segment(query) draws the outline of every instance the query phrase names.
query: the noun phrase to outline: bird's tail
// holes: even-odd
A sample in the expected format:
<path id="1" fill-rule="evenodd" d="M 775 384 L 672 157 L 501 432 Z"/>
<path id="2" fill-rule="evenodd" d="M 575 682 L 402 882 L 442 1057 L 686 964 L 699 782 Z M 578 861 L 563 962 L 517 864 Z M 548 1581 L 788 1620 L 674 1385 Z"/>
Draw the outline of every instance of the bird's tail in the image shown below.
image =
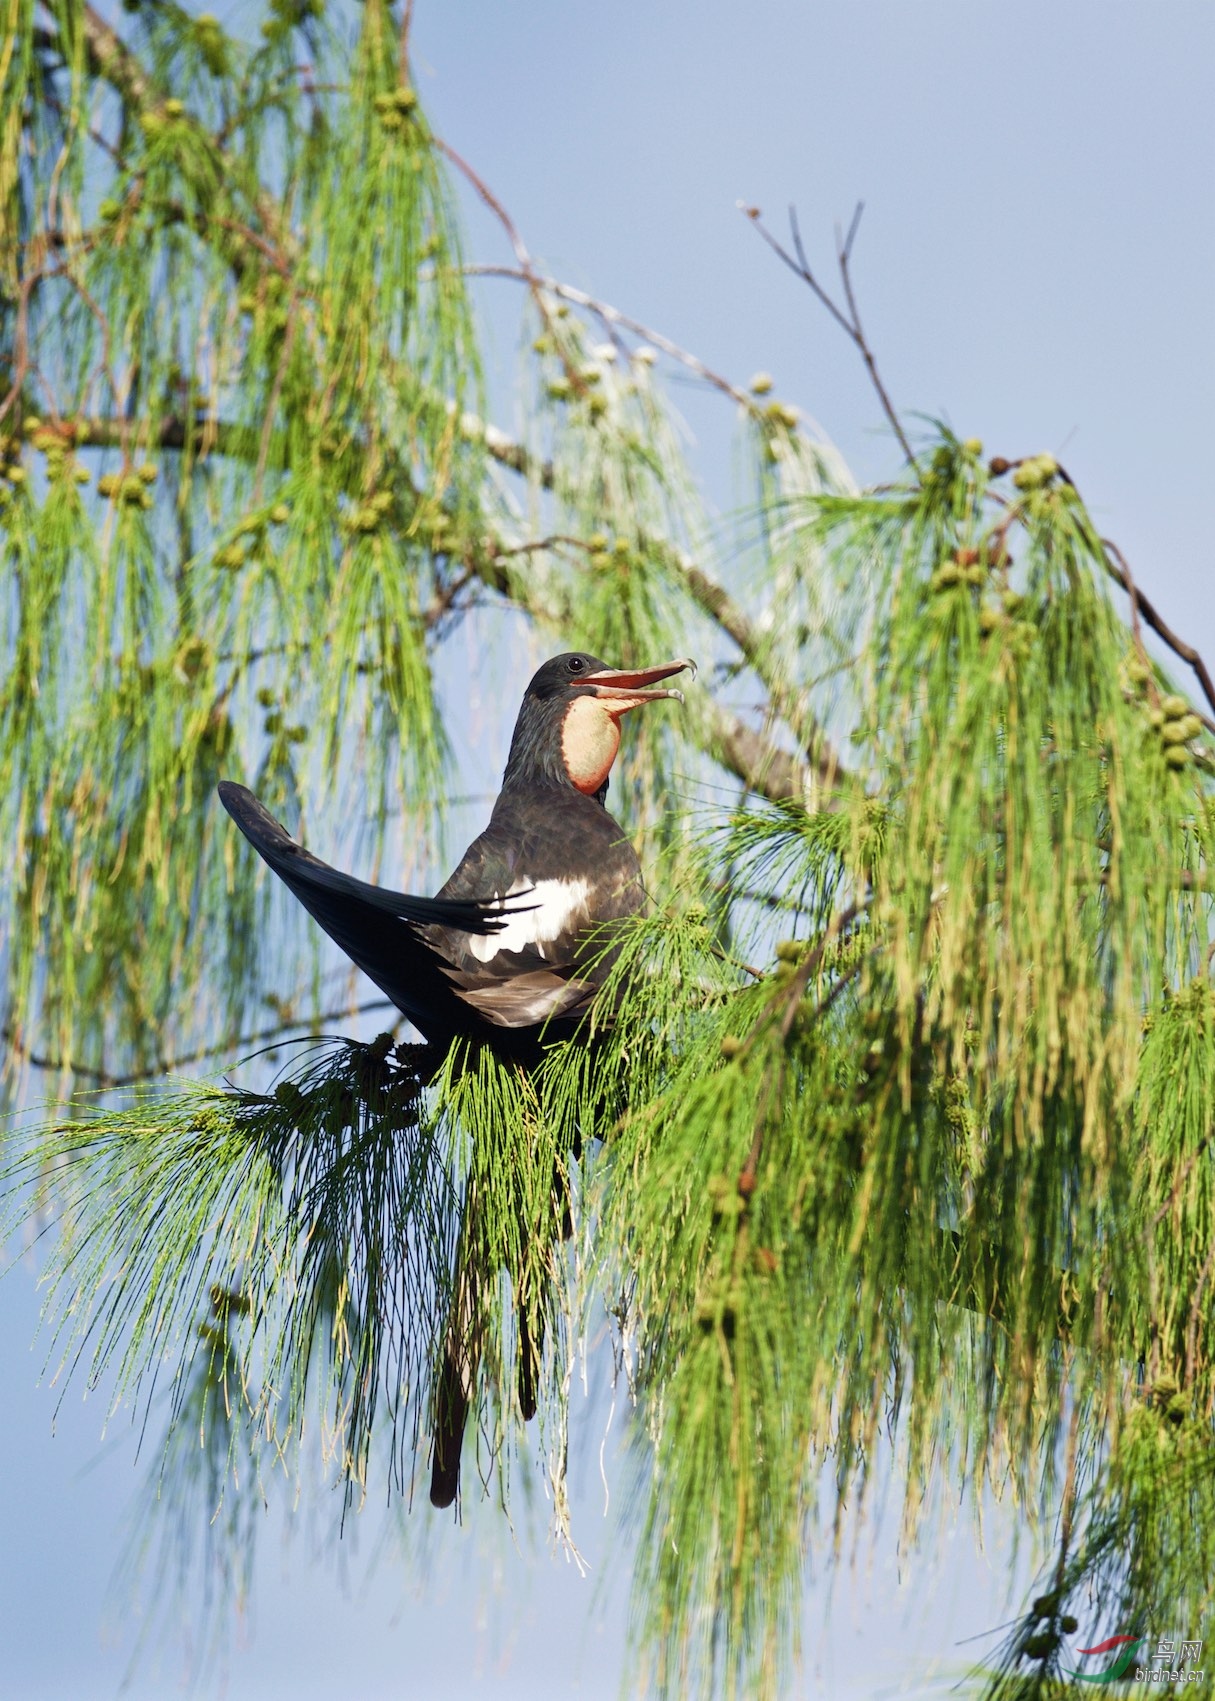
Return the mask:
<path id="1" fill-rule="evenodd" d="M 463 1438 L 471 1403 L 475 1366 L 446 1350 L 434 1394 L 434 1434 L 430 1494 L 431 1504 L 440 1509 L 450 1507 L 458 1494 Z"/>
<path id="2" fill-rule="evenodd" d="M 481 1331 L 484 1326 L 479 1299 L 480 1274 L 476 1252 L 477 1198 L 470 1184 L 457 1252 L 452 1302 L 432 1398 L 432 1453 L 430 1499 L 434 1506 L 445 1509 L 455 1501 L 459 1488 L 463 1438 L 474 1402 L 481 1357 Z M 519 1408 L 524 1421 L 531 1421 L 538 1409 L 538 1382 L 545 1335 L 543 1296 L 534 1292 L 535 1280 L 512 1270 L 516 1298 L 517 1386 Z M 567 1177 L 559 1166 L 554 1175 L 552 1220 L 522 1225 L 521 1246 L 533 1244 L 542 1236 L 547 1244 L 559 1223 L 561 1240 L 568 1240 L 573 1229 Z"/>

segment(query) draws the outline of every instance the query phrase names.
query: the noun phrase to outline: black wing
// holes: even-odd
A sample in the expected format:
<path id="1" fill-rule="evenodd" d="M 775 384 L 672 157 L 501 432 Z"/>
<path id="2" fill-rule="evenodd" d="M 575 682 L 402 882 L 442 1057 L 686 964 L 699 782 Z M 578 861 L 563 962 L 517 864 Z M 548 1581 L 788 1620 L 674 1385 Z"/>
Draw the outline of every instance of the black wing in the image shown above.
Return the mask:
<path id="1" fill-rule="evenodd" d="M 457 1034 L 475 1032 L 479 1024 L 467 1005 L 460 1000 L 446 970 L 450 965 L 416 932 L 419 926 L 439 927 L 466 934 L 491 935 L 508 924 L 510 911 L 472 899 L 429 898 L 383 889 L 335 870 L 299 845 L 246 787 L 223 781 L 218 788 L 222 802 L 246 838 L 324 930 L 356 964 L 430 1040 L 444 1044 Z"/>

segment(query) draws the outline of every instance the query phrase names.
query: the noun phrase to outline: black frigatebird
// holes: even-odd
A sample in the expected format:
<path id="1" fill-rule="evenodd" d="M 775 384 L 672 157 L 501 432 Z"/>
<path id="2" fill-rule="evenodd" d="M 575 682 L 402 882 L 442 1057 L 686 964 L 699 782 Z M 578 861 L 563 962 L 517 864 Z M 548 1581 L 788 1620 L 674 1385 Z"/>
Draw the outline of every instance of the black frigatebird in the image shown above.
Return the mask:
<path id="1" fill-rule="evenodd" d="M 604 805 L 624 712 L 647 702 L 683 696 L 659 683 L 696 664 L 682 658 L 647 668 L 615 669 L 585 653 L 566 653 L 545 662 L 528 684 L 514 732 L 501 788 L 488 824 L 434 899 L 390 891 L 338 872 L 296 843 L 247 788 L 226 781 L 218 788 L 223 803 L 249 841 L 326 932 L 431 1043 L 445 1052 L 458 1038 L 486 1045 L 506 1060 L 535 1063 L 545 1044 L 577 1033 L 611 965 L 600 929 L 639 912 L 645 900 L 637 853 Z M 457 1493 L 461 1445 L 472 1389 L 471 1349 L 459 1342 L 458 1301 L 436 1400 L 431 1500 L 449 1506 Z M 529 1342 L 520 1341 L 520 1394 L 525 1417 L 534 1409 Z"/>

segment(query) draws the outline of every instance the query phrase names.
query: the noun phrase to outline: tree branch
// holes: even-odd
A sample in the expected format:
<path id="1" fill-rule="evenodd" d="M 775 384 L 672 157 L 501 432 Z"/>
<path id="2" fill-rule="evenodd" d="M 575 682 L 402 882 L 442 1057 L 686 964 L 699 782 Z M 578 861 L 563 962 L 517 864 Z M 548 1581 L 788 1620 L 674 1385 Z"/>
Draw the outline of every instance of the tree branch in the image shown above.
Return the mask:
<path id="1" fill-rule="evenodd" d="M 772 801 L 796 800 L 803 803 L 814 790 L 824 786 L 831 790 L 849 777 L 838 754 L 810 710 L 804 693 L 791 694 L 767 665 L 767 646 L 744 610 L 736 603 L 726 588 L 665 540 L 649 538 L 646 545 L 661 559 L 665 568 L 682 583 L 698 606 L 733 640 L 768 692 L 775 710 L 786 722 L 809 759 L 807 765 L 762 738 L 738 718 L 714 705 L 708 717 L 714 749 L 743 782 Z M 500 464 L 550 490 L 556 487 L 556 472 L 550 462 L 536 462 L 525 447 L 477 421 L 487 452 Z M 503 595 L 512 595 L 500 571 L 488 582 Z"/>
<path id="2" fill-rule="evenodd" d="M 1110 575 L 1127 593 L 1131 603 L 1133 628 L 1137 628 L 1140 615 L 1172 651 L 1192 668 L 1211 708 L 1215 711 L 1215 684 L 1199 652 L 1170 628 L 1153 604 L 1136 585 L 1125 557 L 1117 545 L 1107 538 L 1100 538 L 1105 564 Z M 1210 732 L 1215 733 L 1215 720 L 1201 713 L 1199 717 Z"/>
<path id="3" fill-rule="evenodd" d="M 671 550 L 669 566 L 677 572 L 698 606 L 730 636 L 747 662 L 763 682 L 775 710 L 788 725 L 822 782 L 830 789 L 847 777 L 841 759 L 810 707 L 806 692 L 791 692 L 767 665 L 767 645 L 748 616 L 722 585 L 688 559 Z"/>
<path id="4" fill-rule="evenodd" d="M 541 286 L 546 292 L 587 310 L 612 329 L 623 327 L 651 344 L 736 402 L 755 418 L 762 417 L 762 410 L 753 397 L 674 342 L 614 307 L 574 287 L 547 276 L 538 277 L 533 271 L 528 272 L 505 266 L 476 264 L 463 267 L 465 275 L 504 278 Z"/>
<path id="5" fill-rule="evenodd" d="M 840 785 L 841 771 L 805 762 L 778 747 L 739 717 L 709 698 L 702 711 L 706 747 L 709 753 L 740 780 L 750 790 L 772 802 L 796 802 L 809 809 L 815 807 L 814 800 L 822 791 Z"/>
<path id="6" fill-rule="evenodd" d="M 141 108 L 154 98 L 154 90 L 150 81 L 136 57 L 121 38 L 91 4 L 83 7 L 82 22 L 86 47 L 95 70 L 108 82 L 123 99 L 136 108 Z"/>
<path id="7" fill-rule="evenodd" d="M 861 355 L 885 415 L 910 465 L 918 473 L 918 462 L 901 421 L 881 378 L 874 355 L 861 324 L 851 273 L 851 255 L 864 204 L 858 203 L 846 236 L 841 239 L 837 233 L 837 262 L 844 291 L 845 309 L 841 307 L 828 293 L 813 273 L 804 250 L 795 208 L 790 207 L 790 224 L 795 253 L 790 253 L 763 223 L 760 208 L 739 203 L 741 209 L 771 249 L 791 271 L 803 281 L 853 343 Z"/>
<path id="8" fill-rule="evenodd" d="M 45 1056 L 27 1048 L 12 1029 L 0 1028 L 0 1036 L 18 1056 L 41 1071 L 79 1076 L 94 1082 L 99 1088 L 108 1090 L 124 1088 L 174 1073 L 184 1066 L 246 1047 L 271 1045 L 295 1030 L 314 1029 L 321 1024 L 379 1010 L 395 1009 L 390 1000 L 379 998 L 353 1005 L 349 1004 L 306 1018 L 282 1020 L 273 1026 L 250 1034 L 232 1035 L 216 1043 L 161 1061 L 153 1067 L 118 1075 L 104 1069 Z"/>

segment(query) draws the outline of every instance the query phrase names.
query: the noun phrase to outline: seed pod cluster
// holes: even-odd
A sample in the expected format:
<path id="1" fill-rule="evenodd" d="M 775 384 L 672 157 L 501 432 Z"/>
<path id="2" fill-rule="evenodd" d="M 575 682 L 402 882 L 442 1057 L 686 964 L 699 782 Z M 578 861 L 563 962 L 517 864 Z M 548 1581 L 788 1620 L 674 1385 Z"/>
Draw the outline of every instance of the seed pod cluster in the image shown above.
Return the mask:
<path id="1" fill-rule="evenodd" d="M 205 64 L 212 75 L 218 77 L 225 75 L 229 68 L 228 41 L 216 16 L 209 13 L 202 13 L 195 19 L 193 29 L 194 39 Z"/>
<path id="2" fill-rule="evenodd" d="M 419 533 L 434 553 L 451 554 L 457 542 L 457 533 L 451 516 L 444 510 L 440 509 L 435 513 L 420 520 L 418 527 Z"/>
<path id="3" fill-rule="evenodd" d="M 417 94 L 410 86 L 402 86 L 393 90 L 380 93 L 374 97 L 373 105 L 379 117 L 381 127 L 390 134 L 404 130 L 417 103 Z"/>
<path id="4" fill-rule="evenodd" d="M 720 1218 L 736 1217 L 742 1214 L 745 1209 L 746 1202 L 740 1193 L 736 1181 L 729 1176 L 718 1174 L 709 1178 L 707 1188 L 714 1216 Z"/>
<path id="5" fill-rule="evenodd" d="M 1025 1638 L 1022 1644 L 1022 1650 L 1027 1658 L 1037 1660 L 1046 1660 L 1058 1649 L 1060 1638 L 1056 1632 L 1048 1630 L 1033 1634 Z"/>
<path id="6" fill-rule="evenodd" d="M 99 478 L 97 488 L 100 495 L 114 501 L 127 508 L 151 509 L 154 501 L 151 491 L 147 487 L 147 482 L 138 474 L 109 473 Z"/>
<path id="7" fill-rule="evenodd" d="M 1157 709 L 1149 715 L 1150 722 L 1157 730 L 1167 765 L 1176 770 L 1184 769 L 1191 761 L 1190 743 L 1202 730 L 1202 721 L 1190 708 L 1185 698 L 1175 693 L 1162 698 Z"/>
<path id="8" fill-rule="evenodd" d="M 211 646 L 204 638 L 195 635 L 186 638 L 177 649 L 172 664 L 174 674 L 181 683 L 193 683 L 203 675 L 214 662 L 214 654 Z"/>
<path id="9" fill-rule="evenodd" d="M 296 744 L 304 742 L 308 736 L 307 728 L 303 725 L 288 725 L 280 709 L 275 709 L 266 716 L 264 724 L 265 731 L 273 738 L 281 738 L 287 742 Z"/>
<path id="10" fill-rule="evenodd" d="M 364 501 L 344 512 L 339 519 L 340 528 L 349 533 L 367 535 L 381 530 L 394 501 L 393 493 L 388 490 L 380 490 L 369 495 Z"/>
<path id="11" fill-rule="evenodd" d="M 290 318 L 289 287 L 286 279 L 277 270 L 268 270 L 250 286 L 242 289 L 238 297 L 238 305 L 243 312 L 253 316 L 272 334 L 280 334 L 285 330 Z"/>
<path id="12" fill-rule="evenodd" d="M 81 421 L 60 421 L 52 425 L 30 414 L 24 421 L 21 429 L 32 449 L 45 457 L 47 474 L 52 481 L 62 478 L 70 478 L 78 483 L 88 483 L 90 474 L 75 461 L 73 449 L 88 438 L 87 422 Z M 20 485 L 25 481 L 26 469 L 19 464 L 20 440 L 0 438 L 0 466 L 11 485 Z M 6 458 L 11 458 L 11 465 L 3 467 Z"/>
<path id="13" fill-rule="evenodd" d="M 232 571 L 236 571 L 243 567 L 248 557 L 248 550 L 244 541 L 236 540 L 216 551 L 214 558 L 215 566 Z"/>
<path id="14" fill-rule="evenodd" d="M 968 547 L 959 547 L 953 554 L 940 563 L 930 579 L 930 590 L 937 593 L 951 589 L 961 584 L 978 587 L 986 583 L 988 574 L 977 549 Z"/>
<path id="15" fill-rule="evenodd" d="M 776 400 L 768 404 L 764 411 L 765 418 L 772 426 L 782 428 L 787 431 L 792 431 L 797 428 L 800 418 L 798 410 L 790 404 Z"/>
<path id="16" fill-rule="evenodd" d="M 1029 491 L 1041 488 L 1051 483 L 1059 472 L 1058 464 L 1051 454 L 1041 454 L 1022 460 L 1013 473 L 1013 484 L 1020 490 Z"/>

